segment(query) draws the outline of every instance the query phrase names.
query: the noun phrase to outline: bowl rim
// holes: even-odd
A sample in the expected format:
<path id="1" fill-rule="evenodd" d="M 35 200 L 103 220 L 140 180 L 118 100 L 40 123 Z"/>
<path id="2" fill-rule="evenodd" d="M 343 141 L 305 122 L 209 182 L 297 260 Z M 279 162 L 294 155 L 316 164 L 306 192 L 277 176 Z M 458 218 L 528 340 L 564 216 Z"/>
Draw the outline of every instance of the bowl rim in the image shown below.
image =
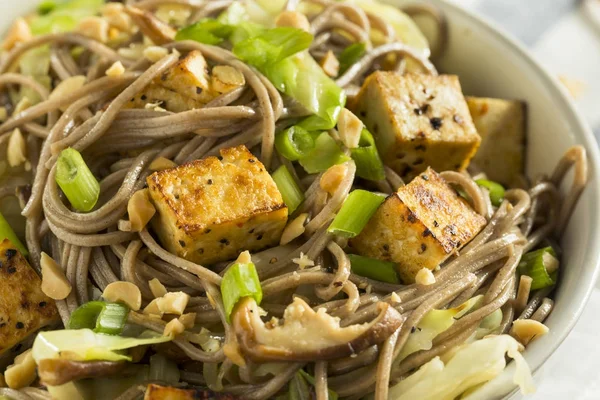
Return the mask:
<path id="1" fill-rule="evenodd" d="M 576 141 L 585 147 L 587 155 L 590 175 L 588 185 L 585 190 L 593 190 L 596 200 L 600 189 L 600 151 L 596 140 L 589 125 L 576 108 L 565 87 L 559 82 L 558 78 L 551 74 L 535 57 L 528 48 L 509 32 L 489 18 L 449 0 L 428 0 L 434 3 L 438 3 L 467 18 L 470 26 L 475 26 L 486 31 L 500 40 L 514 51 L 515 56 L 526 62 L 533 71 L 538 74 L 553 98 L 558 104 L 564 119 L 568 122 Z M 589 246 L 585 260 L 591 259 L 593 263 L 593 270 L 588 268 L 580 280 L 584 281 L 584 286 L 579 289 L 584 292 L 578 303 L 574 305 L 575 310 L 565 322 L 565 327 L 561 332 L 546 349 L 538 364 L 532 369 L 534 373 L 539 370 L 556 351 L 572 331 L 581 316 L 595 286 L 600 272 L 600 246 Z M 597 226 L 593 225 L 590 231 L 590 238 L 600 238 L 600 230 Z M 504 397 L 509 398 L 516 389 Z"/>

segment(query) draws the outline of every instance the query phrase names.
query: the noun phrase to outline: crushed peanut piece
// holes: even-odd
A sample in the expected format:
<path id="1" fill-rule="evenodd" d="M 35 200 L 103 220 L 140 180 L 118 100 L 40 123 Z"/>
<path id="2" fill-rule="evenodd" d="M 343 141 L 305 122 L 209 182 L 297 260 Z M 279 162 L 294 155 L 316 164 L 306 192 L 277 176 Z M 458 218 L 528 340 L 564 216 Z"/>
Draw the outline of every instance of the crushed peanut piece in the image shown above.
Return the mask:
<path id="1" fill-rule="evenodd" d="M 340 64 L 338 60 L 334 54 L 330 49 L 320 61 L 320 65 L 325 73 L 330 77 L 334 77 L 338 76 L 339 72 Z"/>
<path id="2" fill-rule="evenodd" d="M 166 294 L 162 297 L 158 299 L 158 308 L 162 314 L 171 314 L 182 315 L 184 312 L 190 298 L 190 296 L 183 292 L 171 292 Z"/>
<path id="3" fill-rule="evenodd" d="M 126 304 L 131 310 L 136 311 L 140 310 L 142 302 L 142 297 L 141 292 L 137 285 L 130 282 L 120 281 L 109 283 L 104 290 L 102 297 L 111 302 L 121 302 Z"/>
<path id="4" fill-rule="evenodd" d="M 219 93 L 226 93 L 232 90 L 245 85 L 245 76 L 237 69 L 227 65 L 219 65 L 212 68 L 211 85 L 212 89 Z"/>
<path id="5" fill-rule="evenodd" d="M 169 51 L 165 48 L 158 46 L 150 46 L 145 49 L 144 48 L 143 54 L 145 58 L 154 63 L 167 56 Z"/>
<path id="6" fill-rule="evenodd" d="M 357 148 L 359 145 L 361 134 L 365 124 L 361 121 L 357 116 L 347 109 L 343 108 L 340 113 L 338 120 L 337 126 L 339 134 L 341 140 L 347 148 L 352 149 Z"/>
<path id="7" fill-rule="evenodd" d="M 185 331 L 185 327 L 178 319 L 174 319 L 169 322 L 165 326 L 163 334 L 166 336 L 175 336 L 179 335 Z"/>
<path id="8" fill-rule="evenodd" d="M 103 18 L 95 16 L 89 16 L 81 19 L 75 31 L 85 36 L 105 44 L 108 40 L 109 25 L 108 21 Z"/>
<path id="9" fill-rule="evenodd" d="M 344 164 L 337 164 L 332 166 L 324 172 L 320 179 L 319 185 L 321 189 L 328 193 L 332 195 L 336 192 L 339 186 L 345 177 L 347 173 L 347 166 Z"/>
<path id="10" fill-rule="evenodd" d="M 40 261 L 42 276 L 42 281 L 41 288 L 43 293 L 55 300 L 63 300 L 70 294 L 72 287 L 60 265 L 52 258 L 44 252 L 42 252 Z"/>
<path id="11" fill-rule="evenodd" d="M 7 147 L 7 159 L 8 163 L 11 167 L 15 167 L 21 165 L 27 161 L 27 148 L 25 140 L 19 128 L 15 128 L 11 135 L 10 135 Z"/>
<path id="12" fill-rule="evenodd" d="M 293 240 L 302 235 L 305 231 L 304 225 L 307 219 L 308 215 L 307 213 L 303 213 L 298 215 L 295 219 L 288 223 L 283 232 L 280 241 L 280 245 L 284 245 L 289 243 Z"/>
<path id="13" fill-rule="evenodd" d="M 18 44 L 28 41 L 33 37 L 28 23 L 26 22 L 24 18 L 18 17 L 13 23 L 5 37 L 2 43 L 2 48 L 7 51 L 10 50 Z"/>
<path id="14" fill-rule="evenodd" d="M 14 364 L 10 366 L 6 369 L 4 378 L 9 388 L 14 389 L 20 389 L 29 386 L 37 377 L 35 360 L 33 358 L 31 348 L 14 358 Z"/>
<path id="15" fill-rule="evenodd" d="M 167 294 L 167 291 L 164 285 L 156 278 L 153 279 L 149 281 L 149 286 L 150 290 L 156 299 L 162 297 Z"/>
<path id="16" fill-rule="evenodd" d="M 120 61 L 116 61 L 111 67 L 106 70 L 106 75 L 112 77 L 118 77 L 124 74 L 125 73 L 125 69 L 123 65 Z"/>
<path id="17" fill-rule="evenodd" d="M 128 202 L 127 209 L 132 231 L 141 232 L 152 218 L 156 212 L 156 210 L 150 200 L 148 189 L 141 189 L 134 193 Z"/>
<path id="18" fill-rule="evenodd" d="M 278 27 L 290 27 L 300 29 L 310 33 L 310 23 L 305 15 L 299 12 L 295 11 L 282 11 L 277 17 L 274 24 Z"/>
<path id="19" fill-rule="evenodd" d="M 312 260 L 306 255 L 302 252 L 301 252 L 299 258 L 296 258 L 292 259 L 293 263 L 297 264 L 299 269 L 302 270 L 309 266 L 311 267 L 315 265 L 314 261 Z"/>
<path id="20" fill-rule="evenodd" d="M 187 313 L 182 315 L 178 318 L 180 322 L 184 325 L 186 329 L 190 329 L 194 327 L 196 317 L 196 313 Z"/>
<path id="21" fill-rule="evenodd" d="M 532 340 L 549 332 L 549 328 L 540 322 L 535 320 L 529 319 L 519 319 L 514 321 L 510 331 L 511 336 L 515 337 L 519 342 L 525 346 L 529 344 Z"/>
<path id="22" fill-rule="evenodd" d="M 415 277 L 415 282 L 420 285 L 424 285 L 426 286 L 434 284 L 436 281 L 435 277 L 432 272 L 432 271 L 427 268 L 422 268 L 422 269 L 418 271 Z"/>

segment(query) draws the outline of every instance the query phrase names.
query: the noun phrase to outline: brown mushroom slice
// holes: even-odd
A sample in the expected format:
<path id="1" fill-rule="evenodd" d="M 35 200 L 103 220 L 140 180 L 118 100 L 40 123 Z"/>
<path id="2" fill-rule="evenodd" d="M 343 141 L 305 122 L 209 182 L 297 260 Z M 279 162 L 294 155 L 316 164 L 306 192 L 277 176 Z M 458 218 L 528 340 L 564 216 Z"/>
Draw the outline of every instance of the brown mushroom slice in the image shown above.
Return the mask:
<path id="1" fill-rule="evenodd" d="M 256 362 L 275 361 L 307 361 L 335 359 L 355 354 L 375 344 L 381 343 L 400 327 L 404 320 L 400 313 L 387 303 L 378 303 L 379 315 L 369 323 L 341 327 L 339 318 L 328 315 L 324 309 L 314 310 L 297 296 L 285 310 L 282 324 L 266 323 L 261 320 L 258 306 L 252 298 L 245 298 L 238 305 L 232 317 L 232 323 L 242 351 L 249 359 Z"/>
<path id="2" fill-rule="evenodd" d="M 63 359 L 41 359 L 38 364 L 38 374 L 41 380 L 45 385 L 56 386 L 73 381 L 86 378 L 92 378 L 113 375 L 120 372 L 126 367 L 127 363 L 123 362 L 103 361 L 75 361 Z"/>
<path id="3" fill-rule="evenodd" d="M 170 26 L 160 20 L 151 13 L 132 6 L 127 6 L 125 9 L 126 13 L 131 17 L 133 22 L 139 27 L 140 31 L 157 45 L 162 45 L 173 41 L 175 37 L 176 31 Z"/>

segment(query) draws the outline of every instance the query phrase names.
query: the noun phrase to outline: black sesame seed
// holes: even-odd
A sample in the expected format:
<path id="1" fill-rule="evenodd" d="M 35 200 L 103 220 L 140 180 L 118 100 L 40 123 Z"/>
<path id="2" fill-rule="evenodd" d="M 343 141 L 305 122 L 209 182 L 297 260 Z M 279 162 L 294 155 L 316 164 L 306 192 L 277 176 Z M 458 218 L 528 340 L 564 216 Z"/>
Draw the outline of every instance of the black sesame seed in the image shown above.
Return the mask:
<path id="1" fill-rule="evenodd" d="M 142 95 L 141 98 L 142 102 L 143 101 L 147 100 L 147 96 L 146 95 Z"/>
<path id="2" fill-rule="evenodd" d="M 359 115 L 362 117 L 366 117 L 367 114 L 366 111 L 362 110 L 359 112 Z"/>
<path id="3" fill-rule="evenodd" d="M 417 219 L 415 214 L 411 211 L 409 209 L 407 217 L 408 221 L 412 223 L 416 222 Z"/>
<path id="4" fill-rule="evenodd" d="M 207 234 L 211 232 L 211 230 L 212 229 L 208 228 L 205 230 L 205 234 Z"/>
<path id="5" fill-rule="evenodd" d="M 438 222 L 434 220 L 433 223 L 435 227 L 439 227 L 439 223 Z"/>
<path id="6" fill-rule="evenodd" d="M 415 146 L 415 150 L 418 151 L 424 151 L 426 150 L 426 146 L 422 144 Z"/>
<path id="7" fill-rule="evenodd" d="M 423 237 L 426 237 L 432 235 L 432 232 L 427 228 L 426 227 L 422 234 Z"/>
<path id="8" fill-rule="evenodd" d="M 430 180 L 428 179 L 430 178 L 426 175 L 425 174 L 421 175 L 421 178 L 426 181 Z"/>
<path id="9" fill-rule="evenodd" d="M 22 329 L 24 328 L 24 324 L 21 322 L 17 322 L 15 326 L 16 326 L 17 329 Z"/>
<path id="10" fill-rule="evenodd" d="M 422 243 L 421 246 L 422 253 L 423 251 L 424 253 L 427 249 L 427 248 L 426 244 Z"/>
<path id="11" fill-rule="evenodd" d="M 411 328 L 411 333 L 415 333 L 416 332 L 416 328 L 417 327 L 413 326 Z"/>
<path id="12" fill-rule="evenodd" d="M 257 162 L 256 161 L 256 160 L 252 158 L 248 160 L 248 162 L 253 163 Z"/>
<path id="13" fill-rule="evenodd" d="M 43 308 L 48 304 L 44 301 L 41 302 L 37 305 L 42 308 Z"/>
<path id="14" fill-rule="evenodd" d="M 198 254 L 204 254 L 204 249 L 202 248 L 200 248 L 197 250 Z"/>
<path id="15" fill-rule="evenodd" d="M 229 243 L 230 243 L 228 239 L 224 238 L 220 240 L 220 243 L 224 245 L 229 245 Z"/>
<path id="16" fill-rule="evenodd" d="M 258 241 L 262 240 L 263 236 L 263 234 L 258 234 L 257 236 L 257 240 L 260 240 Z"/>
<path id="17" fill-rule="evenodd" d="M 381 247 L 383 247 L 383 250 L 387 252 L 390 249 L 388 244 L 385 244 Z"/>
<path id="18" fill-rule="evenodd" d="M 16 268 L 13 266 L 11 266 L 7 268 L 7 272 L 10 274 L 12 274 L 16 272 Z"/>
<path id="19" fill-rule="evenodd" d="M 253 228 L 249 230 L 250 235 L 251 234 L 254 233 L 255 229 L 256 228 Z"/>
<path id="20" fill-rule="evenodd" d="M 196 87 L 196 92 L 199 96 L 202 92 L 204 90 L 200 87 Z"/>
<path id="21" fill-rule="evenodd" d="M 0 323 L 0 328 L 4 328 L 3 327 L 7 325 L 5 324 L 7 323 L 4 322 Z"/>
<path id="22" fill-rule="evenodd" d="M 435 130 L 439 130 L 441 127 L 443 123 L 442 119 L 440 118 L 435 117 L 430 119 L 430 123 L 433 129 Z"/>
<path id="23" fill-rule="evenodd" d="M 183 240 L 179 240 L 179 243 L 181 247 L 185 247 L 186 245 L 184 241 Z"/>
<path id="24" fill-rule="evenodd" d="M 207 182 L 208 185 L 212 185 L 213 184 L 213 180 L 212 179 L 208 179 Z"/>
<path id="25" fill-rule="evenodd" d="M 9 260 L 13 258 L 17 253 L 17 250 L 13 249 L 7 249 L 5 253 L 6 259 Z"/>

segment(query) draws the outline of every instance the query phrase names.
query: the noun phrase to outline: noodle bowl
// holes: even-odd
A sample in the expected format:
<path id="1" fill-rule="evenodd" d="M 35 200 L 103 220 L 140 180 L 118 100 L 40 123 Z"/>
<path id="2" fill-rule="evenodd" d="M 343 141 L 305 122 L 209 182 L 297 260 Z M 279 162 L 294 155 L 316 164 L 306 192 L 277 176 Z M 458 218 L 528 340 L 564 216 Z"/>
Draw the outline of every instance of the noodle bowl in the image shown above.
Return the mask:
<path id="1" fill-rule="evenodd" d="M 439 171 L 440 178 L 464 196 L 473 212 L 485 221 L 483 228 L 432 272 L 432 282 L 387 282 L 358 274 L 353 268 L 348 240 L 329 229 L 352 192 L 360 188 L 390 196 L 410 182 L 405 173 L 385 165 L 385 179 L 374 182 L 359 178 L 355 160 L 344 161 L 332 191 L 323 190 L 324 171 L 310 174 L 276 148 L 276 135 L 312 113 L 251 65 L 240 60 L 229 45 L 216 46 L 192 40 L 169 41 L 157 46 L 165 53 L 158 59 L 127 57 L 126 50 L 144 43 L 145 28 L 134 16 L 131 36 L 121 43 L 110 45 L 76 32 L 54 33 L 36 36 L 4 53 L 0 65 L 0 84 L 4 90 L 28 88 L 38 94 L 40 101 L 21 111 L 8 97 L 2 105 L 12 112 L 0 126 L 0 144 L 9 144 L 17 128 L 26 136 L 28 165 L 13 170 L 0 189 L 0 198 L 19 194 L 25 223 L 25 240 L 30 264 L 39 274 L 43 251 L 58 263 L 72 289 L 67 297 L 55 301 L 60 319 L 54 328 L 69 327 L 74 312 L 116 281 L 127 281 L 138 287 L 146 307 L 157 297 L 150 282 L 156 278 L 167 291 L 189 295 L 185 313 L 195 313 L 195 324 L 174 336 L 170 347 L 152 347 L 176 360 L 181 382 L 250 399 L 273 398 L 292 390 L 304 372 L 313 376 L 316 399 L 329 399 L 328 389 L 347 399 L 371 395 L 383 400 L 421 367 L 471 341 L 491 315 L 501 316 L 492 333 L 519 336 L 513 328 L 514 320 L 544 321 L 553 309 L 552 286 L 533 289 L 519 269 L 524 255 L 552 244 L 559 239 L 588 180 L 586 153 L 582 146 L 571 147 L 550 174 L 505 190 L 503 201 L 493 205 L 490 190 L 481 190 L 475 164 L 463 171 Z M 258 361 L 249 357 L 241 364 L 233 353 L 244 355 L 244 336 L 222 297 L 224 276 L 233 268 L 231 259 L 204 266 L 169 250 L 153 224 L 135 233 L 131 228 L 130 198 L 147 186 L 153 163 L 166 158 L 176 166 L 222 154 L 223 150 L 243 145 L 253 153 L 268 172 L 285 165 L 305 199 L 291 218 L 307 213 L 301 228 L 288 243 L 251 253 L 262 294 L 261 308 L 282 327 L 287 324 L 290 307 L 304 302 L 314 310 L 339 318 L 340 328 L 376 323 L 385 311 L 398 322 L 382 339 L 353 354 L 307 359 L 295 355 L 286 360 Z M 365 44 L 364 54 L 333 80 L 349 96 L 355 96 L 372 71 L 384 68 L 403 75 L 407 68 L 431 76 L 439 75 L 433 63 L 444 51 L 447 25 L 443 15 L 436 8 L 415 6 L 405 10 L 408 15 L 425 14 L 436 22 L 438 35 L 431 59 L 397 37 L 393 26 L 382 17 L 351 3 L 311 0 L 309 9 L 310 33 L 315 37 L 307 53 L 319 60 L 329 52 L 339 57 L 347 47 L 357 42 Z M 163 108 L 165 103 L 127 108 L 132 100 L 175 67 L 182 58 L 196 50 L 213 66 L 230 66 L 243 75 L 244 85 L 213 97 L 201 107 L 177 112 Z M 56 181 L 60 152 L 68 148 L 79 151 L 99 183 L 100 197 L 90 212 L 75 211 Z M 477 296 L 478 305 L 431 339 L 430 345 L 403 356 L 411 337 L 431 310 L 458 310 Z M 177 4 L 189 11 L 184 25 L 219 16 L 232 5 L 233 1 L 146 0 L 127 4 L 155 14 L 165 3 Z M 18 68 L 18 62 L 30 49 L 48 48 L 52 91 Z M 130 310 L 126 324 L 163 334 L 170 321 L 139 310 Z M 43 385 L 0 391 L 11 398 L 50 398 Z M 148 378 L 119 394 L 119 399 L 138 398 L 150 383 L 164 384 L 164 380 Z M 82 86 L 56 95 L 56 87 L 78 75 L 86 77 Z M 116 76 L 107 75 L 105 70 L 119 62 L 125 70 Z M 300 2 L 288 1 L 288 12 L 301 8 Z M 383 36 L 374 44 L 370 30 L 375 29 Z M 340 137 L 339 127 L 329 129 L 332 137 Z M 567 195 L 561 196 L 559 187 L 569 185 Z M 15 355 L 5 354 L 6 364 L 11 364 Z M 572 170 L 572 181 L 565 176 Z"/>

